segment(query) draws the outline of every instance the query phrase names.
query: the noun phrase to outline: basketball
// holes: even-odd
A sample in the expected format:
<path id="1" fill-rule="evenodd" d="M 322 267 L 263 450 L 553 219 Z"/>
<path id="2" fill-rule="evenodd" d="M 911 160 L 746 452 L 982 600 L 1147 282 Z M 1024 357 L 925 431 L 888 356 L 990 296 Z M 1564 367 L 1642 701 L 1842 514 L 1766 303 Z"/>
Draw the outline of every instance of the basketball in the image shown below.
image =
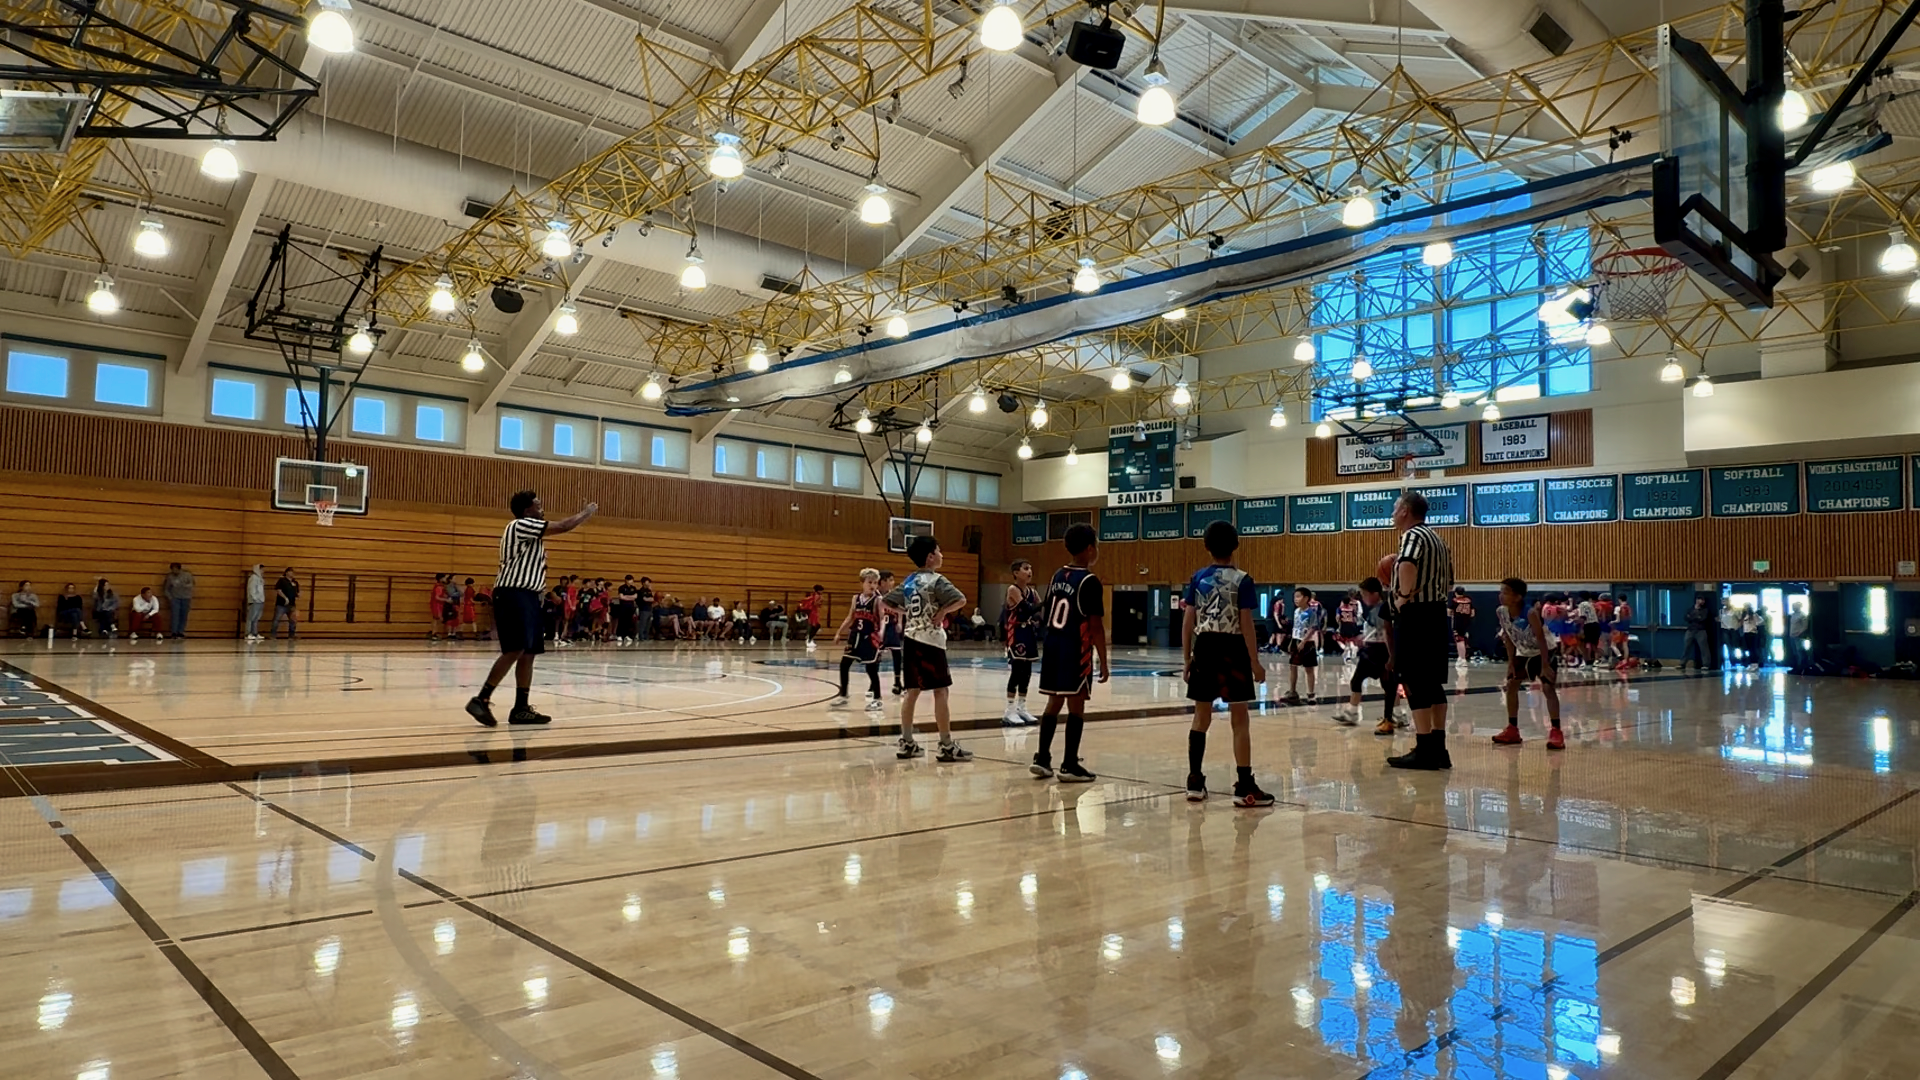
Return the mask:
<path id="1" fill-rule="evenodd" d="M 1392 586 L 1392 576 L 1398 556 L 1396 552 L 1390 552 L 1380 558 L 1377 565 L 1376 574 L 1380 581 L 1390 589 Z"/>

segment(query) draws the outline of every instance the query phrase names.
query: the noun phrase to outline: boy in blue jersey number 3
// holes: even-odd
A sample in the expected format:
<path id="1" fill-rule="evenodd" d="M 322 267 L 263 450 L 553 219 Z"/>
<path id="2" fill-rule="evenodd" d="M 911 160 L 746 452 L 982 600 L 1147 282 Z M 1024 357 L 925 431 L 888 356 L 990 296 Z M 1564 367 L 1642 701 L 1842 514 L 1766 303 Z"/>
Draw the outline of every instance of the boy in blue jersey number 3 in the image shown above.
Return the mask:
<path id="1" fill-rule="evenodd" d="M 1102 583 L 1090 570 L 1097 558 L 1096 534 L 1090 524 L 1071 525 L 1064 538 L 1071 562 L 1055 572 L 1043 600 L 1044 634 L 1040 690 L 1048 699 L 1040 721 L 1039 748 L 1028 771 L 1043 780 L 1057 776 L 1051 763 L 1051 744 L 1059 713 L 1064 705 L 1068 713 L 1063 760 L 1056 773 L 1060 783 L 1088 783 L 1096 778 L 1079 760 L 1079 746 L 1083 729 L 1085 705 L 1094 682 L 1107 682 L 1110 668 L 1105 629 Z"/>
<path id="2" fill-rule="evenodd" d="M 1189 802 L 1205 801 L 1208 794 L 1203 768 L 1206 735 L 1211 723 L 1214 700 L 1224 700 L 1229 706 L 1236 774 L 1232 800 L 1236 806 L 1261 807 L 1274 805 L 1274 797 L 1258 788 L 1251 767 L 1249 703 L 1267 676 L 1258 656 L 1254 617 L 1257 606 L 1256 587 L 1250 575 L 1232 564 L 1239 543 L 1237 531 L 1229 521 L 1213 521 L 1204 532 L 1204 543 L 1214 562 L 1196 572 L 1185 590 L 1183 631 L 1184 675 L 1195 711 L 1188 745 L 1189 765 L 1186 795 Z"/>

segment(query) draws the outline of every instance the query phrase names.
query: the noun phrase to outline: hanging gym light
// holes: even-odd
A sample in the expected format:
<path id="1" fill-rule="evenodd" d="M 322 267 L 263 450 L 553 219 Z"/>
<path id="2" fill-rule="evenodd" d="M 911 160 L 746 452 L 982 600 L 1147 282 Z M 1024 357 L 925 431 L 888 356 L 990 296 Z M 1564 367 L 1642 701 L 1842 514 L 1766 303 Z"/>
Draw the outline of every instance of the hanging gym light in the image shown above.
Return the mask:
<path id="1" fill-rule="evenodd" d="M 1038 399 L 1030 415 L 1031 426 L 1036 429 L 1041 429 L 1045 427 L 1049 419 L 1049 413 L 1045 401 Z"/>
<path id="2" fill-rule="evenodd" d="M 871 225 L 883 225 L 892 221 L 892 208 L 887 196 L 888 189 L 879 181 L 877 168 L 864 189 L 866 193 L 859 204 L 859 217 L 863 223 Z"/>
<path id="3" fill-rule="evenodd" d="M 169 252 L 170 246 L 164 233 L 164 224 L 157 220 L 150 219 L 142 221 L 133 242 L 133 247 L 136 253 L 144 257 L 159 258 L 165 257 Z"/>
<path id="4" fill-rule="evenodd" d="M 1164 126 L 1172 121 L 1176 114 L 1176 104 L 1172 95 L 1167 88 L 1168 80 L 1156 47 L 1144 72 L 1143 79 L 1147 87 L 1138 100 L 1136 116 L 1140 123 L 1155 126 Z"/>
<path id="5" fill-rule="evenodd" d="M 461 365 L 464 370 L 471 373 L 478 373 L 484 370 L 487 362 L 477 339 L 471 339 L 466 354 L 462 357 Z"/>
<path id="6" fill-rule="evenodd" d="M 452 313 L 458 304 L 452 291 L 453 283 L 448 275 L 443 274 L 436 282 L 434 289 L 429 298 L 429 306 L 432 311 L 440 313 Z"/>
<path id="7" fill-rule="evenodd" d="M 1502 416 L 1497 404 L 1490 400 L 1486 403 L 1482 413 L 1482 419 L 1489 422 L 1499 420 Z"/>
<path id="8" fill-rule="evenodd" d="M 708 157 L 707 168 L 710 174 L 717 179 L 726 180 L 736 179 L 744 174 L 744 159 L 740 151 L 741 137 L 731 122 L 722 124 L 713 137 L 714 145 Z"/>
<path id="9" fill-rule="evenodd" d="M 1900 274 L 1909 273 L 1920 265 L 1920 255 L 1903 229 L 1896 229 L 1889 232 L 1889 245 L 1881 254 L 1878 261 L 1879 268 L 1882 272 Z"/>
<path id="10" fill-rule="evenodd" d="M 1704 358 L 1701 363 L 1697 377 L 1692 388 L 1692 395 L 1697 398 L 1708 398 L 1713 396 L 1714 388 L 1709 376 L 1705 369 Z"/>
<path id="11" fill-rule="evenodd" d="M 767 349 L 761 341 L 755 340 L 752 344 L 747 357 L 747 365 L 749 370 L 754 373 L 763 373 L 770 369 L 770 359 Z"/>
<path id="12" fill-rule="evenodd" d="M 969 412 L 975 414 L 984 414 L 988 408 L 988 399 L 982 390 L 976 389 L 970 397 L 968 405 Z"/>
<path id="13" fill-rule="evenodd" d="M 1331 438 L 1333 432 L 1331 425 L 1325 421 L 1321 421 L 1316 425 L 1315 432 L 1316 438 L 1323 439 Z"/>
<path id="14" fill-rule="evenodd" d="M 355 49 L 355 39 L 353 29 L 344 13 L 351 10 L 350 0 L 317 0 L 316 6 L 317 10 L 310 20 L 307 29 L 307 39 L 310 45 L 325 52 L 336 54 L 352 53 Z"/>
<path id="15" fill-rule="evenodd" d="M 1906 296 L 1907 303 L 1910 305 L 1920 305 L 1920 279 L 1917 279 L 1909 285 Z"/>
<path id="16" fill-rule="evenodd" d="M 834 384 L 839 385 L 849 383 L 853 380 L 853 375 L 849 367 L 843 362 L 837 369 L 834 375 L 833 380 Z"/>
<path id="17" fill-rule="evenodd" d="M 1841 161 L 1813 170 L 1808 177 L 1809 186 L 1817 193 L 1834 193 L 1845 190 L 1851 187 L 1856 177 L 1855 169 L 1851 161 Z"/>
<path id="18" fill-rule="evenodd" d="M 571 301 L 561 304 L 553 332 L 561 336 L 572 336 L 578 332 L 579 326 L 576 306 Z"/>
<path id="19" fill-rule="evenodd" d="M 1186 318 L 1188 313 L 1186 307 L 1178 307 L 1162 313 L 1163 320 L 1170 322 L 1179 322 Z"/>
<path id="20" fill-rule="evenodd" d="M 1023 436 L 1020 444 L 1016 452 L 1017 456 L 1022 460 L 1029 460 L 1033 455 L 1033 451 L 1030 438 Z"/>
<path id="21" fill-rule="evenodd" d="M 229 140 L 217 141 L 207 149 L 201 160 L 200 171 L 209 178 L 221 181 L 234 181 L 240 176 L 241 170 Z"/>
<path id="22" fill-rule="evenodd" d="M 1612 340 L 1611 330 L 1603 323 L 1596 320 L 1588 324 L 1584 336 L 1585 343 L 1590 347 L 1599 347 L 1609 344 Z"/>
<path id="23" fill-rule="evenodd" d="M 641 397 L 647 402 L 656 402 L 661 398 L 663 390 L 656 375 L 649 375 L 648 379 L 641 389 Z"/>
<path id="24" fill-rule="evenodd" d="M 1124 392 L 1131 389 L 1132 381 L 1130 374 L 1125 368 L 1116 369 L 1110 381 L 1110 388 L 1116 392 Z M 1920 281 L 1915 283 L 1920 286 Z"/>
<path id="25" fill-rule="evenodd" d="M 1342 224 L 1351 228 L 1365 227 L 1372 224 L 1377 218 L 1377 209 L 1363 185 L 1355 185 L 1350 189 L 1351 197 L 1344 205 L 1342 211 Z"/>
<path id="26" fill-rule="evenodd" d="M 1461 396 L 1455 391 L 1449 390 L 1442 394 L 1440 405 L 1443 409 L 1450 410 L 1457 409 L 1461 403 Z"/>
<path id="27" fill-rule="evenodd" d="M 541 254 L 549 259 L 557 260 L 567 258 L 573 250 L 573 244 L 565 221 L 556 219 L 548 222 L 548 229 L 542 240 L 540 248 Z"/>
<path id="28" fill-rule="evenodd" d="M 1273 429 L 1285 428 L 1288 423 L 1284 403 L 1277 403 L 1274 407 L 1269 419 L 1269 427 Z"/>
<path id="29" fill-rule="evenodd" d="M 1374 373 L 1372 365 L 1364 354 L 1358 354 L 1354 359 L 1351 369 L 1351 376 L 1356 382 L 1366 380 L 1372 377 Z"/>
<path id="30" fill-rule="evenodd" d="M 1777 115 L 1778 124 L 1783 132 L 1791 133 L 1804 126 L 1810 120 L 1810 107 L 1804 95 L 1789 87 L 1783 94 Z"/>
<path id="31" fill-rule="evenodd" d="M 347 343 L 347 350 L 354 355 L 363 356 L 369 355 L 374 351 L 376 344 L 369 331 L 370 326 L 367 320 L 361 319 Z"/>
<path id="32" fill-rule="evenodd" d="M 104 272 L 95 278 L 94 287 L 86 297 L 86 304 L 89 310 L 99 315 L 108 315 L 116 313 L 120 307 L 120 302 L 114 291 L 114 282 L 110 275 Z"/>
<path id="33" fill-rule="evenodd" d="M 1078 465 L 1079 457 L 1077 450 L 1077 444 L 1070 443 L 1068 450 L 1065 456 L 1065 464 L 1070 467 Z"/>
<path id="34" fill-rule="evenodd" d="M 980 29 L 981 44 L 989 49 L 1000 52 L 1007 52 L 1017 47 L 1024 38 L 1024 29 L 1020 16 L 1009 3 L 1000 2 L 989 9 L 982 19 Z"/>
<path id="35" fill-rule="evenodd" d="M 1073 291 L 1083 294 L 1095 293 L 1101 286 L 1101 280 L 1094 259 L 1082 256 L 1078 261 L 1078 268 L 1072 280 Z"/>
<path id="36" fill-rule="evenodd" d="M 1660 381 L 1664 383 L 1680 383 L 1685 381 L 1685 370 L 1675 356 L 1669 354 L 1660 372 Z"/>
<path id="37" fill-rule="evenodd" d="M 697 237 L 695 237 L 690 245 L 680 277 L 681 288 L 691 291 L 703 290 L 708 282 L 702 265 L 704 261 L 699 252 Z"/>
<path id="38" fill-rule="evenodd" d="M 898 339 L 905 338 L 910 332 L 910 327 L 903 310 L 896 306 L 891 311 L 885 327 L 886 332 L 891 338 Z"/>
<path id="39" fill-rule="evenodd" d="M 868 409 L 862 408 L 854 425 L 856 432 L 862 435 L 872 434 L 876 428 Z"/>
<path id="40" fill-rule="evenodd" d="M 915 432 L 916 442 L 922 446 L 930 444 L 933 438 L 933 432 L 928 420 L 924 419 Z"/>
<path id="41" fill-rule="evenodd" d="M 1453 258 L 1454 254 L 1453 246 L 1450 241 L 1442 239 L 1428 243 L 1422 249 L 1421 257 L 1423 265 L 1432 268 L 1440 268 L 1449 264 Z"/>
<path id="42" fill-rule="evenodd" d="M 1177 408 L 1187 408 L 1191 403 L 1191 394 L 1187 381 L 1181 380 L 1176 383 L 1171 396 L 1171 402 Z"/>
<path id="43" fill-rule="evenodd" d="M 1314 362 L 1317 356 L 1317 351 L 1311 336 L 1302 336 L 1294 347 L 1293 354 L 1294 361 L 1308 363 Z"/>

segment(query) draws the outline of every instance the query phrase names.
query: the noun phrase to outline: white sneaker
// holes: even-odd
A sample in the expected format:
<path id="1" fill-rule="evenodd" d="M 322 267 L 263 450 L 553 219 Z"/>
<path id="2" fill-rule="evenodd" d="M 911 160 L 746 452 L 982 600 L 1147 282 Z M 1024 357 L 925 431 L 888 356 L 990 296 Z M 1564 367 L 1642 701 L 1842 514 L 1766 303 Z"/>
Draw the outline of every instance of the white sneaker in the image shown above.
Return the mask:
<path id="1" fill-rule="evenodd" d="M 1332 717 L 1333 721 L 1343 726 L 1356 726 L 1358 722 L 1357 712 L 1348 707 L 1337 708 Z"/>
<path id="2" fill-rule="evenodd" d="M 843 709 L 847 707 L 849 703 L 849 698 L 844 695 L 838 695 L 831 699 L 827 704 L 828 709 Z"/>
<path id="3" fill-rule="evenodd" d="M 806 650 L 810 652 L 816 650 L 816 643 L 812 641 L 808 641 L 805 646 Z"/>
<path id="4" fill-rule="evenodd" d="M 869 713 L 884 713 L 884 703 L 880 698 L 874 697 L 869 697 L 866 702 L 865 711 Z"/>
<path id="5" fill-rule="evenodd" d="M 1024 699 L 1015 702 L 1014 708 L 1022 723 L 1026 725 L 1034 725 L 1038 723 L 1038 718 L 1031 714 Z"/>
<path id="6" fill-rule="evenodd" d="M 757 644 L 757 637 L 751 636 L 749 638 L 749 644 Z"/>
<path id="7" fill-rule="evenodd" d="M 1024 726 L 1024 722 L 1021 718 L 1014 702 L 1008 702 L 1003 710 L 1002 725 L 1009 727 Z"/>
<path id="8" fill-rule="evenodd" d="M 130 641 L 137 642 L 139 639 L 139 635 L 136 633 L 130 633 L 129 638 Z"/>

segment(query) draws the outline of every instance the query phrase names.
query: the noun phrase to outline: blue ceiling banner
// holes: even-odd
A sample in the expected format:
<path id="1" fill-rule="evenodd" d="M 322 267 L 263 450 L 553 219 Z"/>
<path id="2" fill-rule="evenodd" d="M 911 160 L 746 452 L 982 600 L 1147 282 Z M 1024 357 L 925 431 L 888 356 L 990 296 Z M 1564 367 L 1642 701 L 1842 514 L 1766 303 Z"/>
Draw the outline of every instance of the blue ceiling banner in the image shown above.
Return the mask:
<path id="1" fill-rule="evenodd" d="M 1028 545 L 1043 544 L 1047 543 L 1047 515 L 1043 513 L 1015 514 L 1013 520 L 1013 545 Z"/>
<path id="2" fill-rule="evenodd" d="M 1336 493 L 1296 495 L 1288 497 L 1289 532 L 1293 534 L 1319 534 L 1340 532 L 1342 523 L 1342 498 Z"/>
<path id="3" fill-rule="evenodd" d="M 1285 531 L 1285 499 L 1280 497 L 1238 500 L 1235 510 L 1235 517 L 1239 534 L 1243 536 L 1280 535 Z"/>
<path id="4" fill-rule="evenodd" d="M 1700 468 L 1668 471 L 1627 473 L 1621 477 L 1623 519 L 1630 521 L 1683 520 L 1705 517 L 1705 496 L 1704 473 Z"/>
<path id="5" fill-rule="evenodd" d="M 1103 543 L 1134 541 L 1140 539 L 1140 512 L 1138 508 L 1128 507 L 1124 508 L 1103 508 L 1100 513 L 1099 524 L 1099 540 Z"/>
<path id="6" fill-rule="evenodd" d="M 1790 516 L 1800 513 L 1800 466 L 1797 462 L 1709 469 L 1709 483 L 1712 513 L 1716 517 Z"/>
<path id="7" fill-rule="evenodd" d="M 1428 512 L 1425 523 L 1430 526 L 1457 526 L 1466 524 L 1468 520 L 1468 504 L 1467 489 L 1465 485 L 1418 486 L 1408 489 L 1422 494 L 1428 502 Z"/>
<path id="8" fill-rule="evenodd" d="M 1185 508 L 1178 504 L 1164 505 L 1152 505 L 1141 508 L 1141 535 L 1143 540 L 1177 540 L 1184 536 Z"/>
<path id="9" fill-rule="evenodd" d="M 1346 492 L 1345 497 L 1345 528 L 1350 531 L 1393 529 L 1392 515 L 1394 507 L 1401 493 L 1400 488 L 1388 488 Z"/>
<path id="10" fill-rule="evenodd" d="M 1539 480 L 1481 483 L 1473 484 L 1471 498 L 1474 525 L 1481 527 L 1504 527 L 1537 525 L 1541 522 Z"/>
<path id="11" fill-rule="evenodd" d="M 1197 539 L 1202 537 L 1207 526 L 1216 520 L 1224 520 L 1231 523 L 1234 519 L 1234 506 L 1232 502 L 1223 501 L 1199 502 L 1186 504 L 1186 534 L 1188 538 Z"/>
<path id="12" fill-rule="evenodd" d="M 1892 511 L 1905 509 L 1905 462 L 1900 456 L 1806 463 L 1806 508 L 1809 513 L 1836 513 Z"/>
<path id="13" fill-rule="evenodd" d="M 1544 521 L 1548 524 L 1575 524 L 1619 521 L 1619 477 L 1615 475 L 1544 479 Z"/>

